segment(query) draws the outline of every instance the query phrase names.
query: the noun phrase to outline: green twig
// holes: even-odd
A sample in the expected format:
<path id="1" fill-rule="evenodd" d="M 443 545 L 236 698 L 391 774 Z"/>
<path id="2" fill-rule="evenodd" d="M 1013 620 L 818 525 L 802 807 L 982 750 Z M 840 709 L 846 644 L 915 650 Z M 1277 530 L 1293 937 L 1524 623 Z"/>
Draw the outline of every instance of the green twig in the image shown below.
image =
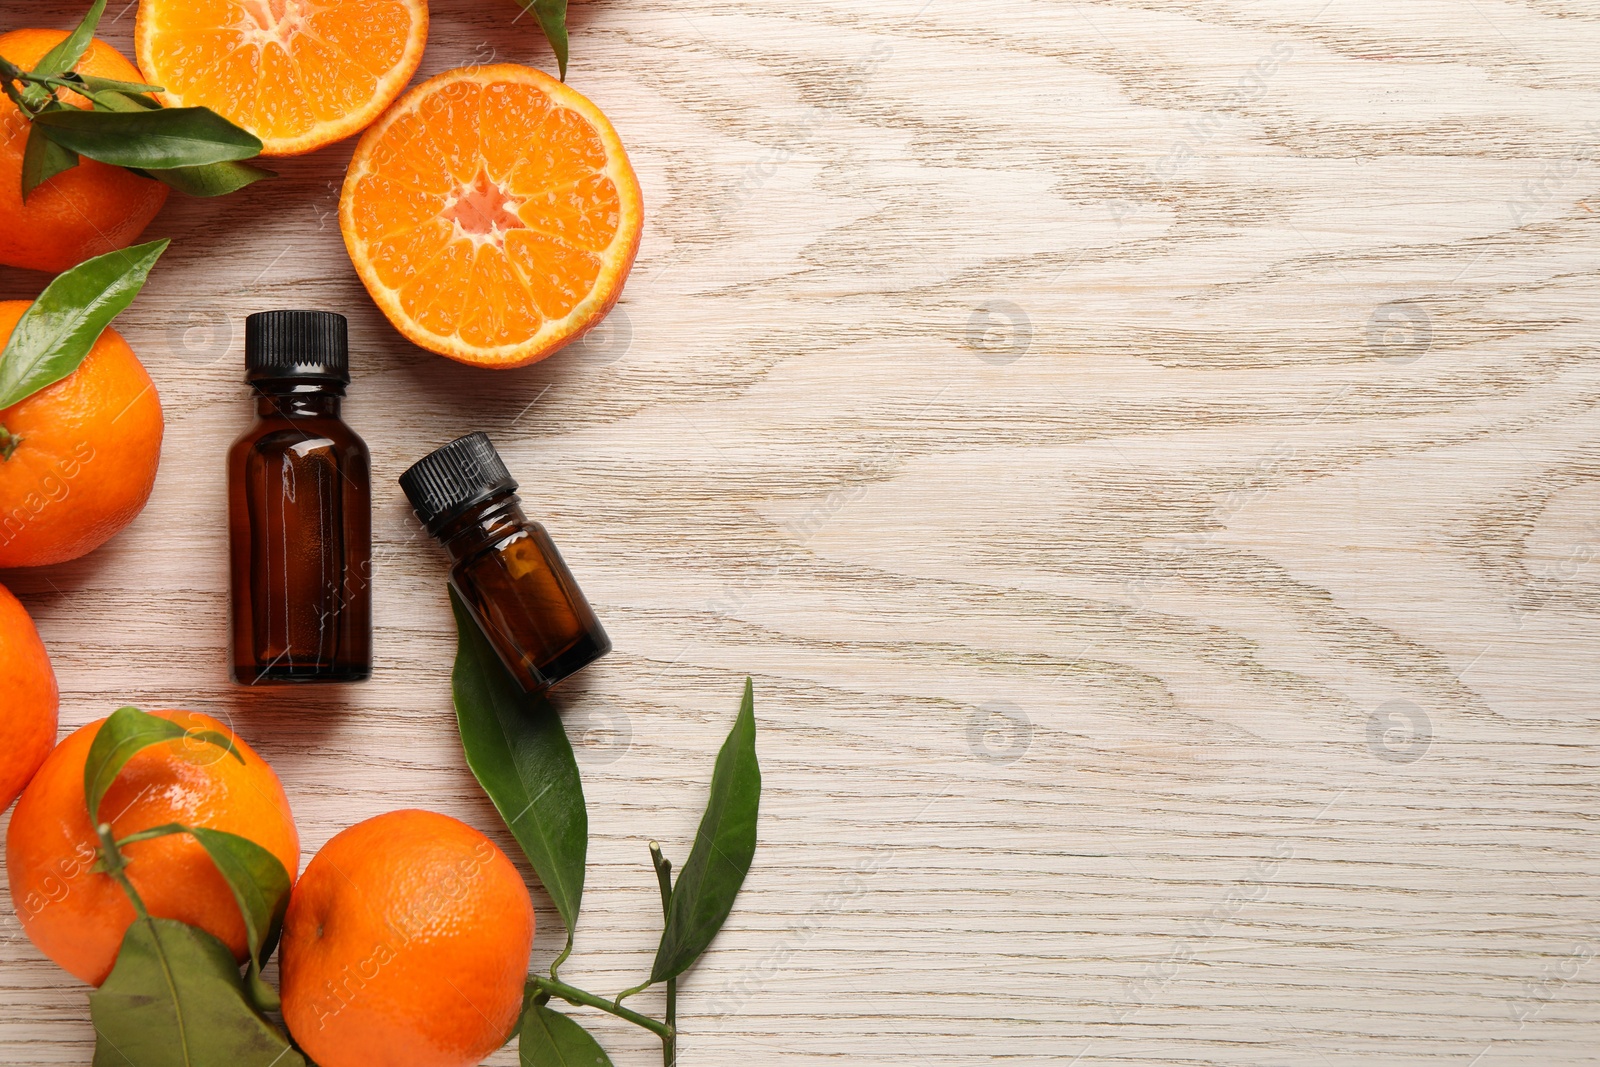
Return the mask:
<path id="1" fill-rule="evenodd" d="M 116 842 L 116 847 L 120 849 L 130 844 L 138 842 L 176 834 L 184 832 L 185 828 L 174 824 L 169 826 L 162 826 L 133 833 Z"/>
<path id="2" fill-rule="evenodd" d="M 567 940 L 564 948 L 551 964 L 550 973 L 552 979 L 559 981 L 559 967 L 566 961 L 573 951 L 573 932 L 570 928 L 567 932 Z"/>
<path id="3" fill-rule="evenodd" d="M 25 94 L 18 90 L 13 78 L 8 73 L 0 72 L 0 87 L 19 109 L 31 119 L 36 107 L 45 101 L 36 99 L 31 105 Z M 23 82 L 25 86 L 31 83 Z"/>
<path id="4" fill-rule="evenodd" d="M 93 101 L 104 109 L 109 110 L 99 99 L 99 90 L 91 90 L 82 82 L 63 78 L 33 74 L 28 74 L 23 77 L 32 83 L 49 87 L 52 91 L 62 89 L 79 94 Z"/>
<path id="5" fill-rule="evenodd" d="M 102 871 L 118 882 L 127 895 L 139 918 L 150 919 L 149 913 L 125 872 L 127 864 L 119 849 L 110 825 L 106 823 L 100 823 L 95 829 L 100 842 L 100 860 L 99 865 Z"/>
<path id="6" fill-rule="evenodd" d="M 99 108 L 106 111 L 124 111 L 128 108 L 108 104 L 102 97 L 103 95 L 122 96 L 131 100 L 136 97 L 144 99 L 148 105 L 154 106 L 155 102 L 147 94 L 114 89 L 92 89 L 83 81 L 72 78 L 27 74 L 23 77 L 31 82 L 49 87 L 53 96 L 54 90 L 63 90 L 75 93 L 89 99 Z"/>
<path id="7" fill-rule="evenodd" d="M 26 116 L 30 118 L 56 99 L 53 90 L 44 88 L 40 83 L 49 78 L 22 69 L 0 56 L 0 86 Z M 21 83 L 20 92 L 15 84 Z"/>
<path id="8" fill-rule="evenodd" d="M 646 981 L 633 987 L 628 988 L 617 994 L 615 1001 L 619 1004 L 627 997 L 631 996 L 648 988 L 653 982 L 648 979 Z"/>
<path id="9" fill-rule="evenodd" d="M 59 91 L 72 92 L 91 100 L 97 108 L 108 111 L 127 110 L 107 103 L 103 95 L 147 96 L 147 94 L 133 94 L 111 89 L 91 89 L 83 80 L 72 77 L 45 75 L 22 70 L 0 56 L 0 87 L 30 118 L 59 98 L 55 95 Z M 20 92 L 15 86 L 20 83 Z"/>
<path id="10" fill-rule="evenodd" d="M 663 1038 L 663 1067 L 676 1067 L 676 1021 L 677 977 L 672 977 L 666 981 L 666 1023 L 673 1031 L 673 1036 Z M 652 840 L 648 845 L 659 884 L 664 920 L 670 915 L 672 889 L 671 874 L 672 864 L 663 856 L 659 843 Z"/>
<path id="11" fill-rule="evenodd" d="M 571 1004 L 597 1008 L 652 1031 L 665 1040 L 676 1036 L 671 1026 L 622 1006 L 614 1001 L 608 1000 L 563 982 L 534 975 L 528 980 L 537 991 L 563 1000 Z"/>

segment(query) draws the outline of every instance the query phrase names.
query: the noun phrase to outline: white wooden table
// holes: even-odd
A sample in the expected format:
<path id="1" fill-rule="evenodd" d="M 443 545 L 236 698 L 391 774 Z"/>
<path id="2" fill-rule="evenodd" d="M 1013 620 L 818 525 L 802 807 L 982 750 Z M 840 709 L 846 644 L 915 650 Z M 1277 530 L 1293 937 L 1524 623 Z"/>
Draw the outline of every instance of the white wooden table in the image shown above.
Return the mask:
<path id="1" fill-rule="evenodd" d="M 564 695 L 590 798 L 592 862 L 571 981 L 612 993 L 646 969 L 660 923 L 645 841 L 683 858 L 745 673 L 755 676 L 766 788 L 757 866 L 725 934 L 682 988 L 683 1063 L 743 1064 L 1536 1065 L 1600 1063 L 1600 710 L 1600 475 L 1595 314 L 1600 308 L 1600 8 L 1584 0 L 1207 0 L 1191 3 L 909 0 L 600 0 L 573 8 L 573 83 L 614 117 L 643 179 L 650 219 L 632 282 L 607 332 L 521 373 L 476 372 L 413 348 L 379 317 L 347 264 L 334 212 L 349 143 L 281 164 L 281 179 L 218 202 L 173 200 L 149 232 L 177 240 L 121 327 L 158 381 L 169 425 L 150 508 L 106 549 L 71 565 L 3 576 L 35 613 L 60 675 L 64 731 L 128 703 L 201 709 L 233 723 L 280 771 L 310 854 L 345 824 L 390 809 L 424 805 L 507 837 L 461 760 L 447 690 L 454 641 L 441 557 L 410 517 L 393 479 L 423 451 L 474 428 L 493 435 L 611 630 L 617 650 Z M 349 314 L 356 374 L 347 413 L 375 454 L 377 675 L 363 687 L 246 693 L 225 683 L 224 448 L 250 419 L 240 363 L 244 314 L 289 305 Z M 87 1064 L 92 1040 L 82 988 L 35 952 L 8 911 L 0 928 L 0 1063 Z M 542 39 L 511 0 L 440 0 L 422 74 L 490 58 L 552 66 Z M 586 1011 L 621 1067 L 660 1062 L 653 1037 Z M 69 24 L 76 4 L 6 4 L 5 24 Z M 559 920 L 539 893 L 541 963 L 560 945 Z M 33 296 L 43 279 L 5 270 L 0 297 Z M 133 10 L 106 34 L 126 48 Z"/>

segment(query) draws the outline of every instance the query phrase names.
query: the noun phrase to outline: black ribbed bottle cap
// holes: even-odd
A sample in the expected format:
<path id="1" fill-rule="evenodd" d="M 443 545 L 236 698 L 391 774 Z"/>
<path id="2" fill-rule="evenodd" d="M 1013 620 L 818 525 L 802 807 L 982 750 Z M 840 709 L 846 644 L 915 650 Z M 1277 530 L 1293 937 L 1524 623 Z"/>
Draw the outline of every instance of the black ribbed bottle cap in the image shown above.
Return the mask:
<path id="1" fill-rule="evenodd" d="M 471 506 L 501 492 L 514 492 L 518 487 L 486 434 L 478 432 L 454 440 L 423 457 L 400 476 L 399 482 L 419 519 L 431 528 Z"/>
<path id="2" fill-rule="evenodd" d="M 290 378 L 327 379 L 349 384 L 347 319 L 338 313 L 309 310 L 275 310 L 252 314 L 246 317 L 245 346 L 246 380 L 250 382 Z"/>

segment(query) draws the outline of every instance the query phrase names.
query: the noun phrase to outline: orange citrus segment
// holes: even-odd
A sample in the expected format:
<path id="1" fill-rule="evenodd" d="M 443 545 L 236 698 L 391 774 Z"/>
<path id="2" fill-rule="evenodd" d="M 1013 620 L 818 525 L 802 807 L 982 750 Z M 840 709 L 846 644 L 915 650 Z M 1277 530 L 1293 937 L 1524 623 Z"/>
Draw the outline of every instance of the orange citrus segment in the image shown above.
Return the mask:
<path id="1" fill-rule="evenodd" d="M 341 229 L 354 266 L 377 304 L 401 332 L 420 346 L 463 362 L 500 367 L 521 366 L 544 357 L 596 324 L 615 303 L 637 251 L 643 222 L 641 190 L 619 138 L 600 110 L 576 91 L 533 69 L 507 64 L 448 71 L 414 88 L 365 133 L 352 159 L 340 200 Z"/>
<path id="2" fill-rule="evenodd" d="M 263 155 L 299 155 L 364 129 L 397 97 L 418 67 L 429 26 L 425 0 L 140 0 L 135 36 L 138 62 L 146 80 L 164 87 L 161 99 L 169 106 L 208 106 L 263 139 Z"/>

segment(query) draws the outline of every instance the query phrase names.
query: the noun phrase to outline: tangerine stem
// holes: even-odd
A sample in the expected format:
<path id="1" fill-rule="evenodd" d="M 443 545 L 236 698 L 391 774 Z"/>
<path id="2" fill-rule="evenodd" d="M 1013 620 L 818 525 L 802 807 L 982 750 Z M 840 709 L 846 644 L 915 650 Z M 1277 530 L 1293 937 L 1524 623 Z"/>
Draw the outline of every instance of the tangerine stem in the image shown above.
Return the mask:
<path id="1" fill-rule="evenodd" d="M 186 832 L 186 828 L 175 824 L 171 824 L 136 832 L 115 843 L 120 850 L 130 844 L 152 839 Z"/>
<path id="2" fill-rule="evenodd" d="M 528 980 L 539 991 L 561 999 L 571 1004 L 597 1008 L 652 1031 L 665 1040 L 675 1036 L 675 1030 L 668 1025 L 598 996 L 563 982 L 534 975 Z"/>
<path id="3" fill-rule="evenodd" d="M 104 872 L 117 881 L 128 896 L 139 918 L 150 919 L 149 913 L 125 872 L 127 864 L 119 849 L 109 823 L 100 823 L 96 828 L 96 833 L 100 841 L 101 866 Z"/>
<path id="4" fill-rule="evenodd" d="M 663 1067 L 676 1067 L 676 1019 L 677 977 L 672 977 L 666 981 L 666 1023 L 674 1032 L 672 1037 L 663 1037 Z M 652 840 L 649 845 L 652 862 L 655 869 L 660 890 L 664 920 L 669 919 L 672 890 L 671 874 L 672 864 L 664 856 L 658 842 Z"/>
<path id="5" fill-rule="evenodd" d="M 23 113 L 31 118 L 35 111 L 26 101 L 25 97 L 16 87 L 13 76 L 8 72 L 0 72 L 0 86 L 8 97 L 12 100 Z"/>
<path id="6" fill-rule="evenodd" d="M 616 997 L 616 1003 L 620 1004 L 622 1000 L 646 989 L 652 984 L 652 981 L 647 979 L 645 982 L 620 992 Z"/>
<path id="7" fill-rule="evenodd" d="M 550 973 L 552 979 L 559 981 L 559 967 L 566 961 L 573 951 L 573 930 L 569 928 L 567 932 L 567 940 L 564 948 L 551 964 Z"/>
<path id="8" fill-rule="evenodd" d="M 103 110 L 119 110 L 118 108 L 108 105 L 100 97 L 105 93 L 119 93 L 125 96 L 140 96 L 148 99 L 148 94 L 134 94 L 124 90 L 93 90 L 80 80 L 76 80 L 28 73 L 23 76 L 28 82 L 48 87 L 52 93 L 57 90 L 70 91 L 89 99 Z"/>
<path id="9" fill-rule="evenodd" d="M 41 88 L 38 82 L 40 77 L 22 69 L 0 57 L 0 85 L 22 112 L 30 118 L 54 98 L 54 91 Z M 15 83 L 20 83 L 22 87 L 19 92 Z"/>

